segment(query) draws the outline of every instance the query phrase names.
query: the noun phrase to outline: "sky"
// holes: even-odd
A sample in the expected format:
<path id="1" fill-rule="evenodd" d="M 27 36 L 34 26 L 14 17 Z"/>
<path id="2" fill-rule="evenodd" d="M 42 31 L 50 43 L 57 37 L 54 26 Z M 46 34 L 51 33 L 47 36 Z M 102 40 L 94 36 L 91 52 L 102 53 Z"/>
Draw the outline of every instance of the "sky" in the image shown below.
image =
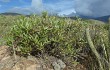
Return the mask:
<path id="1" fill-rule="evenodd" d="M 47 11 L 50 14 L 67 15 L 72 14 L 70 15 L 74 14 L 73 15 L 75 14 L 87 16 L 98 17 L 103 16 L 110 15 L 110 0 L 0 0 L 0 13 L 8 12 L 12 12 L 26 14 L 33 14 L 31 13 L 39 14 L 43 11 Z"/>

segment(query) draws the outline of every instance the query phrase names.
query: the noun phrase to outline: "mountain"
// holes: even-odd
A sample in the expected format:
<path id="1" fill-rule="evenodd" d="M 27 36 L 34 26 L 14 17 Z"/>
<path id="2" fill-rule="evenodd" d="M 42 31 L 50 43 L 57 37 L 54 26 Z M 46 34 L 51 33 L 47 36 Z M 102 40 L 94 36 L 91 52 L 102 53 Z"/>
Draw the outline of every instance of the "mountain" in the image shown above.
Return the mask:
<path id="1" fill-rule="evenodd" d="M 72 13 L 68 15 L 64 15 L 67 17 L 71 17 L 76 16 L 80 17 L 79 16 L 78 14 L 73 12 L 74 13 Z"/>
<path id="2" fill-rule="evenodd" d="M 99 20 L 105 22 L 109 22 L 109 19 L 110 15 L 106 16 L 104 16 L 96 18 L 93 19 Z"/>
<path id="3" fill-rule="evenodd" d="M 92 19 L 101 21 L 105 22 L 109 22 L 109 19 L 110 15 L 99 17 L 94 17 L 82 16 L 80 15 L 81 18 L 88 19 Z"/>
<path id="4" fill-rule="evenodd" d="M 109 20 L 110 15 L 99 17 L 95 18 L 97 17 L 92 17 L 86 16 L 76 13 L 72 12 L 74 13 L 72 13 L 68 15 L 65 15 L 64 13 L 63 17 L 70 17 L 71 19 L 75 19 L 75 17 L 73 16 L 75 16 L 85 19 L 93 19 L 105 22 L 108 22 L 108 18 Z M 14 16 L 20 15 L 24 15 L 22 14 L 9 12 L 4 12 L 6 13 L 0 13 L 0 15 L 7 15 L 5 16 L 9 15 Z M 27 16 L 29 16 L 28 14 Z M 61 17 L 61 16 L 60 15 L 60 17 Z"/>
<path id="5" fill-rule="evenodd" d="M 18 15 L 22 15 L 23 14 L 15 13 L 7 12 L 5 13 L 0 13 L 0 15 L 7 15 L 5 16 L 9 15 L 14 16 Z"/>
<path id="6" fill-rule="evenodd" d="M 74 18 L 74 16 L 77 16 L 84 19 L 93 19 L 105 22 L 108 22 L 108 20 L 110 16 L 110 15 L 100 17 L 96 17 L 86 16 L 79 14 L 72 13 L 68 15 L 65 15 L 72 18 Z"/>

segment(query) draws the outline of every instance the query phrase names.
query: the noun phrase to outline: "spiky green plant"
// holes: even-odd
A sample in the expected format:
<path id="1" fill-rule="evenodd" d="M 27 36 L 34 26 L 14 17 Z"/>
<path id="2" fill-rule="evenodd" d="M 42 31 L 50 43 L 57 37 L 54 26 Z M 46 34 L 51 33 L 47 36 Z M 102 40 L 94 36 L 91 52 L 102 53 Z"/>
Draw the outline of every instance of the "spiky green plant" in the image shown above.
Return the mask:
<path id="1" fill-rule="evenodd" d="M 107 24 L 94 23 L 88 22 L 79 18 L 78 18 L 75 20 L 70 19 L 66 18 L 62 18 L 53 16 L 48 16 L 48 14 L 44 12 L 42 16 L 37 16 L 35 15 L 27 17 L 21 16 L 16 20 L 14 21 L 14 25 L 15 26 L 11 27 L 11 30 L 9 34 L 10 37 L 7 38 L 7 43 L 10 47 L 12 50 L 14 47 L 14 50 L 16 53 L 17 54 L 25 56 L 32 55 L 36 56 L 36 55 L 40 54 L 41 55 L 46 53 L 49 55 L 51 55 L 59 58 L 63 58 L 70 57 L 78 62 L 82 64 L 86 67 L 88 67 L 88 70 L 93 70 L 98 69 L 100 68 L 98 64 L 97 64 L 98 62 L 96 58 L 93 53 L 88 44 L 89 44 L 87 40 L 85 31 L 88 26 L 89 26 L 90 31 L 89 32 L 91 36 L 91 39 L 94 45 L 95 49 L 102 59 L 101 59 L 103 62 L 102 67 L 107 68 L 109 67 L 106 65 L 109 59 L 109 52 L 108 47 L 109 49 L 108 31 L 109 28 L 108 28 Z M 87 63 L 82 62 L 84 61 L 88 61 L 88 65 L 86 65 Z M 105 70 L 107 70 L 106 68 Z"/>

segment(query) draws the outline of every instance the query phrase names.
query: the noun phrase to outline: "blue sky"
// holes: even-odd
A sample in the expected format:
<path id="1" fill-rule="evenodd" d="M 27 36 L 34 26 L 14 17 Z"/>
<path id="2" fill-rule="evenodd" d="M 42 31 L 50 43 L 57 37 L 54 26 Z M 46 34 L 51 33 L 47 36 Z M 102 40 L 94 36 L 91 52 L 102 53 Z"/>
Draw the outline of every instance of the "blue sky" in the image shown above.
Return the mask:
<path id="1" fill-rule="evenodd" d="M 54 13 L 55 15 L 56 13 L 63 14 L 71 14 L 69 13 L 74 12 L 74 6 L 73 2 L 75 1 L 71 0 L 0 0 L 0 10 L 1 14 L 3 12 L 13 12 L 26 14 L 33 13 L 39 13 L 43 11 L 47 11 L 52 14 Z"/>
<path id="2" fill-rule="evenodd" d="M 68 15 L 72 13 L 73 13 L 73 15 L 75 14 L 87 16 L 98 17 L 103 16 L 110 15 L 110 0 L 0 0 L 0 13 L 7 12 L 13 12 L 25 14 L 36 13 L 38 14 L 42 12 L 43 11 L 47 11 L 51 14 L 56 14 L 56 13 L 60 15 L 64 15 L 62 14 Z"/>

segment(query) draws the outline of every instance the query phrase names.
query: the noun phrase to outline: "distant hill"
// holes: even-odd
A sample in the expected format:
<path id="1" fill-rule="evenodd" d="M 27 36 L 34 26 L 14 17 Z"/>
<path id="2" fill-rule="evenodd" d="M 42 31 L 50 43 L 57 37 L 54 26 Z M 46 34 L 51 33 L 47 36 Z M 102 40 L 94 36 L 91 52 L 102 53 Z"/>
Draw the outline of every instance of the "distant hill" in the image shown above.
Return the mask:
<path id="1" fill-rule="evenodd" d="M 15 13 L 11 13 L 8 12 L 4 13 L 0 13 L 0 15 L 10 15 L 14 16 L 18 15 L 22 15 L 23 14 Z"/>
<path id="2" fill-rule="evenodd" d="M 76 13 L 72 13 L 68 15 L 65 16 L 70 17 L 73 19 L 74 19 L 74 16 L 77 16 L 84 19 L 93 19 L 105 22 L 108 22 L 108 20 L 110 16 L 110 15 L 99 17 L 96 18 L 96 17 L 87 16 Z"/>
<path id="3" fill-rule="evenodd" d="M 110 16 L 109 14 L 108 16 L 105 16 L 96 18 L 94 19 L 99 20 L 105 22 L 109 22 L 109 20 L 108 20 Z"/>
<path id="4" fill-rule="evenodd" d="M 94 18 L 94 17 L 88 17 L 88 16 L 80 15 L 80 14 L 72 13 L 68 15 L 64 15 L 65 17 L 68 17 L 72 19 L 76 19 L 74 16 L 77 16 L 84 19 L 95 19 L 95 20 L 103 21 L 103 22 L 108 22 L 108 19 L 109 19 L 110 15 L 107 15 L 107 16 L 97 17 L 97 18 Z M 11 15 L 11 16 L 23 15 L 23 14 L 19 14 L 19 13 L 11 13 L 11 12 L 0 13 L 0 15 L 6 15 L 7 16 L 7 15 Z M 30 15 L 26 15 L 26 16 L 30 16 Z M 72 17 L 73 16 L 73 17 Z"/>
<path id="5" fill-rule="evenodd" d="M 96 17 L 92 17 L 84 16 L 80 15 L 79 17 L 85 19 L 93 19 L 105 22 L 108 22 L 108 20 L 110 16 L 110 15 L 100 17 L 94 18 Z"/>

